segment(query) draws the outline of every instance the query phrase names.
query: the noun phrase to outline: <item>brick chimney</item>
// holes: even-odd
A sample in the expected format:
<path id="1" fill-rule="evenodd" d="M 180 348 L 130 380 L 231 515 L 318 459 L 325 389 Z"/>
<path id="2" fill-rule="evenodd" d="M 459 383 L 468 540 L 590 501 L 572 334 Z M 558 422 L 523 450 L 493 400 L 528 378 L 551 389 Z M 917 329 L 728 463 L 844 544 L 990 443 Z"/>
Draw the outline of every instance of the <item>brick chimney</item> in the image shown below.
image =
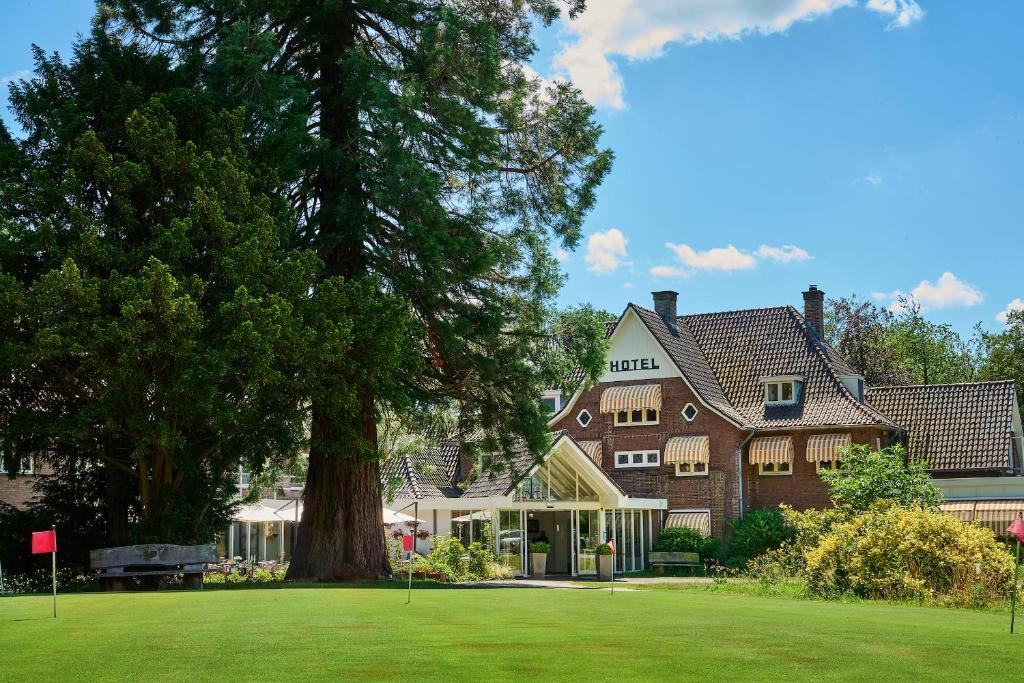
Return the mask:
<path id="1" fill-rule="evenodd" d="M 677 311 L 677 301 L 678 293 L 674 291 L 658 291 L 652 293 L 654 304 L 654 309 L 669 326 L 674 329 L 676 325 Z"/>
<path id="2" fill-rule="evenodd" d="M 824 336 L 824 303 L 825 293 L 812 284 L 807 291 L 803 292 L 804 306 L 804 316 L 806 321 L 814 330 L 818 336 Z"/>

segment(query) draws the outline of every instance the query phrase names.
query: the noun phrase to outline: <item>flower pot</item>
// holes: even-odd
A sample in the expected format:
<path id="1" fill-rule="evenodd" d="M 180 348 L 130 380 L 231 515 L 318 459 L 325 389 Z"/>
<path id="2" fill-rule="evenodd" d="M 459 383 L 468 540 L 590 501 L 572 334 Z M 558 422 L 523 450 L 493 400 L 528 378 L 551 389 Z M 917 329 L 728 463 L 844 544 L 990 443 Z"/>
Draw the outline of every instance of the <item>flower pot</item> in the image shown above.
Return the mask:
<path id="1" fill-rule="evenodd" d="M 613 555 L 608 554 L 606 555 L 596 555 L 597 562 L 598 576 L 598 581 L 611 581 L 614 557 Z"/>
<path id="2" fill-rule="evenodd" d="M 546 561 L 547 553 L 531 553 L 531 577 L 536 578 L 544 578 L 546 574 Z"/>

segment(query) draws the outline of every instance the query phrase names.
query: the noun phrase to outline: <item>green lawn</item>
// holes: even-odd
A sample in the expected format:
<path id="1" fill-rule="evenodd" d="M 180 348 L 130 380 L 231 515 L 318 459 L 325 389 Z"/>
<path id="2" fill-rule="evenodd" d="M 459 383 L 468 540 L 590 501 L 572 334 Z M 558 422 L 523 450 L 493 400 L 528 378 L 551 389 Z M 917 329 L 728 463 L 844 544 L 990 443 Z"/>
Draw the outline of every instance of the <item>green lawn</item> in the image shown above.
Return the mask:
<path id="1" fill-rule="evenodd" d="M 293 681 L 358 679 L 419 681 L 502 680 L 824 680 L 1021 680 L 1024 634 L 1009 636 L 1005 614 L 874 604 L 845 604 L 755 597 L 701 590 L 637 591 L 526 589 L 424 589 L 414 592 L 412 605 L 407 606 L 405 591 L 390 588 L 302 587 L 179 593 L 82 594 L 59 597 L 59 619 L 49 617 L 49 597 L 0 597 L 0 681 L 142 680 Z"/>

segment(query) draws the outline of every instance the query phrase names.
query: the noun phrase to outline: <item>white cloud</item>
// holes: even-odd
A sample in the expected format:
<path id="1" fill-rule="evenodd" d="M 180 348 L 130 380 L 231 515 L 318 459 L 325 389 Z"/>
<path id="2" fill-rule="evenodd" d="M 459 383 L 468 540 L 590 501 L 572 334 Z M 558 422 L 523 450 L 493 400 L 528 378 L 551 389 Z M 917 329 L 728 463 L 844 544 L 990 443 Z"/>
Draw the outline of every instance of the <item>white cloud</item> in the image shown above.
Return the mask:
<path id="1" fill-rule="evenodd" d="M 553 256 L 559 263 L 563 263 L 569 260 L 569 253 L 565 249 L 561 248 L 556 248 L 553 252 Z"/>
<path id="2" fill-rule="evenodd" d="M 614 227 L 604 232 L 592 233 L 588 239 L 585 260 L 589 265 L 588 270 L 599 273 L 607 273 L 612 272 L 622 265 L 621 259 L 627 256 L 626 246 L 628 241 L 624 236 L 622 232 Z"/>
<path id="3" fill-rule="evenodd" d="M 721 270 L 726 271 L 750 269 L 756 265 L 756 259 L 752 254 L 741 251 L 731 244 L 725 247 L 712 248 L 702 252 L 698 252 L 688 245 L 668 243 L 666 245 L 675 255 L 680 262 L 691 268 L 703 270 Z"/>
<path id="4" fill-rule="evenodd" d="M 933 283 L 924 279 L 907 294 L 898 289 L 888 293 L 880 292 L 872 292 L 873 298 L 890 301 L 889 310 L 898 313 L 905 310 L 907 301 L 917 302 L 922 311 L 961 307 L 970 307 L 980 304 L 983 300 L 983 294 L 972 285 L 956 277 L 953 273 L 946 271 Z"/>
<path id="5" fill-rule="evenodd" d="M 0 87 L 5 87 L 12 82 L 29 78 L 32 74 L 31 70 L 24 69 L 15 72 L 6 76 L 0 77 Z"/>
<path id="6" fill-rule="evenodd" d="M 807 260 L 811 258 L 810 254 L 805 250 L 794 245 L 783 245 L 778 247 L 774 247 L 767 245 L 761 245 L 756 254 L 763 259 L 767 259 L 782 263 L 799 262 Z"/>
<path id="7" fill-rule="evenodd" d="M 1011 301 L 1010 301 L 1004 310 L 1000 312 L 995 316 L 996 320 L 1005 325 L 1007 324 L 1009 313 L 1016 311 L 1024 311 L 1024 301 L 1020 298 L 1015 298 Z"/>
<path id="8" fill-rule="evenodd" d="M 622 287 L 626 289 L 631 289 L 635 287 L 635 285 L 631 282 L 622 282 Z"/>
<path id="9" fill-rule="evenodd" d="M 692 271 L 668 265 L 658 265 L 650 268 L 650 274 L 655 277 L 668 277 L 685 279 L 692 275 Z"/>
<path id="10" fill-rule="evenodd" d="M 864 180 L 871 185 L 876 187 L 882 183 L 883 179 L 880 175 L 874 174 L 870 174 L 866 176 L 865 175 Z"/>
<path id="11" fill-rule="evenodd" d="M 797 22 L 810 21 L 826 16 L 841 8 L 859 6 L 858 0 L 601 0 L 590 4 L 590 8 L 575 20 L 563 22 L 563 44 L 551 63 L 555 72 L 568 77 L 593 104 L 615 108 L 625 108 L 623 79 L 612 58 L 621 57 L 634 61 L 656 58 L 672 43 L 692 44 L 727 39 L 737 40 L 751 34 L 766 35 L 784 32 Z M 889 28 L 905 26 L 922 18 L 925 13 L 914 0 L 868 0 L 867 8 L 891 18 Z"/>
<path id="12" fill-rule="evenodd" d="M 926 13 L 915 0 L 868 0 L 866 7 L 871 10 L 892 17 L 891 22 L 887 25 L 886 30 L 906 27 L 915 22 L 922 20 Z"/>

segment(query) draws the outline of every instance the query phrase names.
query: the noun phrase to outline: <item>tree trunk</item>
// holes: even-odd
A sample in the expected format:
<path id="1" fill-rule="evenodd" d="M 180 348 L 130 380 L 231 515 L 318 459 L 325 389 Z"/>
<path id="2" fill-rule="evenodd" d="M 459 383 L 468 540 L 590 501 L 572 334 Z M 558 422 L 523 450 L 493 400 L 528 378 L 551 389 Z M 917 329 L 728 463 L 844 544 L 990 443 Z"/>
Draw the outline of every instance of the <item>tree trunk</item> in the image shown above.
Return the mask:
<path id="1" fill-rule="evenodd" d="M 338 428 L 339 420 L 349 424 L 354 416 L 333 414 L 313 398 L 313 429 L 304 499 L 304 508 L 294 555 L 288 571 L 288 579 L 344 580 L 385 578 L 391 573 L 383 531 L 381 490 L 378 461 L 365 458 L 362 446 L 375 450 L 378 438 L 373 392 L 366 386 L 357 388 L 360 401 L 359 430 L 364 444 L 343 437 L 353 430 Z M 361 135 L 358 88 L 346 60 L 355 43 L 356 15 L 352 0 L 320 4 L 316 24 L 322 33 L 317 45 L 319 118 L 320 133 L 326 149 L 314 182 L 320 205 L 316 217 L 320 253 L 324 260 L 327 276 L 341 276 L 350 281 L 367 275 L 364 239 L 368 217 L 358 154 Z"/>
<path id="2" fill-rule="evenodd" d="M 359 450 L 333 438 L 332 420 L 318 414 L 314 407 L 313 428 L 313 442 L 310 450 L 308 474 L 304 492 L 303 510 L 293 559 L 286 578 L 340 581 L 368 578 L 373 579 L 387 578 L 390 574 L 382 521 L 382 503 L 378 461 L 364 457 Z M 376 444 L 376 427 L 371 397 L 363 396 L 362 419 L 363 436 L 371 443 Z"/>
<path id="3" fill-rule="evenodd" d="M 128 545 L 129 539 L 129 509 L 131 498 L 131 480 L 129 474 L 111 463 L 105 463 L 104 468 L 106 500 L 107 505 L 106 524 L 107 543 L 112 547 Z"/>

